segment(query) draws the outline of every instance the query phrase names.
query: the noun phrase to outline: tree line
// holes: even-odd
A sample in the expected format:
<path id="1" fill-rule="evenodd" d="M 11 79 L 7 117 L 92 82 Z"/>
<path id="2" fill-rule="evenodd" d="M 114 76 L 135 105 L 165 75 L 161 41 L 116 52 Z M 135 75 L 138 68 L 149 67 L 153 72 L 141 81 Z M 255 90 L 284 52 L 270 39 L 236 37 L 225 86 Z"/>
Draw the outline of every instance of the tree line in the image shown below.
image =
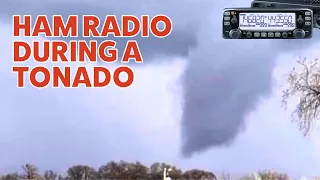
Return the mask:
<path id="1" fill-rule="evenodd" d="M 199 169 L 194 169 L 183 171 L 175 166 L 165 163 L 161 163 L 157 162 L 148 167 L 139 162 L 131 162 L 121 161 L 117 162 L 111 161 L 103 165 L 96 169 L 87 165 L 75 165 L 67 169 L 66 174 L 59 174 L 52 170 L 45 170 L 44 172 L 40 172 L 38 168 L 34 165 L 28 164 L 22 166 L 22 171 L 0 175 L 0 180 L 100 180 L 123 179 L 140 179 L 149 180 L 154 179 L 159 180 L 163 179 L 164 175 L 164 171 L 165 167 L 168 171 L 167 176 L 174 180 L 235 180 L 257 180 L 255 179 L 264 180 L 289 180 L 289 176 L 286 174 L 273 171 L 262 171 L 256 174 L 252 175 L 245 176 L 241 178 L 232 178 L 229 174 L 225 174 L 218 176 L 212 172 Z"/>
<path id="2" fill-rule="evenodd" d="M 40 172 L 38 168 L 34 165 L 28 164 L 22 166 L 22 172 L 18 173 L 19 172 L 5 174 L 0 176 L 0 180 L 67 180 L 93 180 L 100 179 L 98 180 L 111 179 L 163 179 L 163 172 L 164 168 L 172 170 L 167 174 L 172 179 L 208 179 L 215 180 L 217 179 L 216 175 L 211 172 L 197 169 L 188 170 L 183 172 L 182 170 L 174 166 L 170 165 L 166 163 L 155 163 L 148 167 L 139 162 L 134 162 L 134 163 L 123 161 L 116 162 L 112 161 L 96 169 L 87 165 L 76 165 L 68 168 L 65 175 L 59 174 L 51 170 L 45 170 L 44 172 Z"/>

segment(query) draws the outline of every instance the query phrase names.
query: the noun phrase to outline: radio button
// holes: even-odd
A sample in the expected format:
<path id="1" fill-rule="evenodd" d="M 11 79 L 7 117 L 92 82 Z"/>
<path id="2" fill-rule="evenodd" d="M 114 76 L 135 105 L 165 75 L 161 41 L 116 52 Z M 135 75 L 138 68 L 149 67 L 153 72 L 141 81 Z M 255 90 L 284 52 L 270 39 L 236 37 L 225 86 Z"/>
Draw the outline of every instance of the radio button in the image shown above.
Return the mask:
<path id="1" fill-rule="evenodd" d="M 267 38 L 267 33 L 265 32 L 261 32 L 261 37 L 265 38 L 266 36 Z"/>
<path id="2" fill-rule="evenodd" d="M 305 22 L 306 27 L 307 26 L 311 26 L 311 22 Z"/>
<path id="3" fill-rule="evenodd" d="M 229 37 L 233 39 L 239 39 L 241 36 L 242 32 L 238 29 L 232 29 L 229 33 Z"/>
<path id="4" fill-rule="evenodd" d="M 254 35 L 254 37 L 259 38 L 260 37 L 260 33 L 259 32 L 255 32 Z"/>
<path id="5" fill-rule="evenodd" d="M 282 34 L 282 38 L 287 38 L 288 37 L 288 33 L 287 32 L 283 32 Z"/>
<path id="6" fill-rule="evenodd" d="M 268 35 L 268 37 L 274 37 L 274 33 L 273 32 L 269 32 Z"/>
<path id="7" fill-rule="evenodd" d="M 230 24 L 230 22 L 224 22 L 224 26 L 229 26 Z"/>
<path id="8" fill-rule="evenodd" d="M 307 21 L 311 20 L 311 17 L 305 17 L 306 22 Z"/>
<path id="9" fill-rule="evenodd" d="M 247 38 L 252 38 L 252 33 L 251 32 L 247 32 L 246 34 Z"/>
<path id="10" fill-rule="evenodd" d="M 280 32 L 276 32 L 275 35 L 275 37 L 279 38 L 280 36 L 281 38 L 281 33 Z"/>
<path id="11" fill-rule="evenodd" d="M 238 21 L 237 18 L 232 18 L 231 21 L 232 24 L 238 23 L 236 22 Z"/>

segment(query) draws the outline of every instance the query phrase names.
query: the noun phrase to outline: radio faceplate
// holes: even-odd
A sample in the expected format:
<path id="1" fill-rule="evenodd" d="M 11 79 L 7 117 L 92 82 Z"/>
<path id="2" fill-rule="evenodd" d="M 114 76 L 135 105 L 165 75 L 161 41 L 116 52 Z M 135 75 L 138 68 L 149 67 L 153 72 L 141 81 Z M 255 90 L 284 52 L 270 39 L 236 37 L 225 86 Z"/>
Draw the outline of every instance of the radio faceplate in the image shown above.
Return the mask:
<path id="1" fill-rule="evenodd" d="M 230 8 L 224 9 L 223 20 L 223 37 L 226 39 L 307 39 L 312 37 L 313 21 L 313 11 L 309 9 L 298 9 L 262 8 Z"/>

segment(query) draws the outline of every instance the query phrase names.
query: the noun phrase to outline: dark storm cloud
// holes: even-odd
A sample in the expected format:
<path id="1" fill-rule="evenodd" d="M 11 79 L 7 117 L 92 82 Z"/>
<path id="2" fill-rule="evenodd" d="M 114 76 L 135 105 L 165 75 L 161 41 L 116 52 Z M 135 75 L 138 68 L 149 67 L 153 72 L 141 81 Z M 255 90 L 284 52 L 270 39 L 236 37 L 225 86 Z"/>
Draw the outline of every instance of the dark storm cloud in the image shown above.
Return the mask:
<path id="1" fill-rule="evenodd" d="M 200 53 L 191 59 L 186 71 L 184 80 L 185 100 L 183 115 L 182 137 L 185 141 L 182 148 L 184 156 L 189 156 L 195 152 L 201 152 L 213 146 L 226 146 L 233 142 L 236 137 L 245 126 L 245 121 L 246 115 L 254 110 L 258 104 L 260 98 L 269 94 L 271 90 L 272 72 L 274 65 L 274 55 L 263 50 L 266 48 L 270 49 L 272 48 L 260 43 L 256 45 L 263 45 L 263 48 L 256 48 L 246 44 L 244 47 L 242 42 L 232 42 L 237 48 L 231 50 L 233 54 L 226 54 L 230 46 L 226 44 L 218 43 L 210 43 L 212 46 L 202 47 L 198 49 Z M 218 67 L 223 63 L 228 64 L 224 67 Z M 226 52 L 221 59 L 220 52 Z M 216 47 L 214 51 L 210 51 L 210 47 Z M 201 66 L 197 65 L 200 61 Z"/>
<path id="2" fill-rule="evenodd" d="M 61 0 L 52 1 L 2 0 L 0 8 L 0 14 L 10 20 L 12 14 L 49 14 L 61 14 L 65 16 L 72 14 L 95 14 L 102 17 L 108 14 L 134 14 L 138 15 L 145 14 L 155 15 L 159 13 L 169 15 L 173 22 L 173 34 L 166 39 L 137 39 L 144 54 L 151 55 L 163 54 L 171 56 L 183 56 L 189 59 L 188 65 L 184 75 L 183 85 L 184 91 L 184 98 L 181 135 L 183 140 L 182 149 L 183 155 L 189 156 L 196 152 L 200 152 L 214 146 L 224 146 L 233 142 L 237 136 L 245 127 L 245 117 L 256 108 L 260 98 L 270 95 L 272 87 L 272 74 L 275 64 L 274 60 L 280 52 L 297 49 L 297 45 L 309 47 L 313 41 L 287 41 L 283 42 L 257 41 L 229 41 L 221 39 L 221 17 L 223 8 L 240 6 L 247 7 L 252 2 L 248 0 L 238 1 L 217 0 L 213 1 L 187 0 L 167 0 L 157 1 L 137 0 L 133 1 L 125 0 L 119 0 L 115 3 L 109 4 L 105 1 L 92 0 L 84 1 Z M 215 12 L 210 14 L 207 12 Z"/>

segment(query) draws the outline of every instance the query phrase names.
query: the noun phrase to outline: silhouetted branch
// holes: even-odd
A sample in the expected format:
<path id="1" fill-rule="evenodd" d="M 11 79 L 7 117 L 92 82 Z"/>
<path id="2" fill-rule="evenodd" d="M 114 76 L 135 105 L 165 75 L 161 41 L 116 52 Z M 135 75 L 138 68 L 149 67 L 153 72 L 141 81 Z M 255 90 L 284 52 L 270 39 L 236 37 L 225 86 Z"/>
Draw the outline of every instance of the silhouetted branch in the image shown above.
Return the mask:
<path id="1" fill-rule="evenodd" d="M 292 114 L 293 120 L 298 123 L 300 129 L 306 136 L 310 132 L 310 128 L 311 128 L 315 120 L 317 120 L 319 116 L 320 96 L 320 66 L 318 62 L 318 59 L 308 60 L 305 58 L 297 61 L 297 67 L 293 68 L 289 73 L 287 77 L 286 82 L 288 86 L 283 92 L 282 100 L 283 104 L 287 108 L 288 100 L 293 97 L 298 97 L 299 101 L 295 109 Z"/>

